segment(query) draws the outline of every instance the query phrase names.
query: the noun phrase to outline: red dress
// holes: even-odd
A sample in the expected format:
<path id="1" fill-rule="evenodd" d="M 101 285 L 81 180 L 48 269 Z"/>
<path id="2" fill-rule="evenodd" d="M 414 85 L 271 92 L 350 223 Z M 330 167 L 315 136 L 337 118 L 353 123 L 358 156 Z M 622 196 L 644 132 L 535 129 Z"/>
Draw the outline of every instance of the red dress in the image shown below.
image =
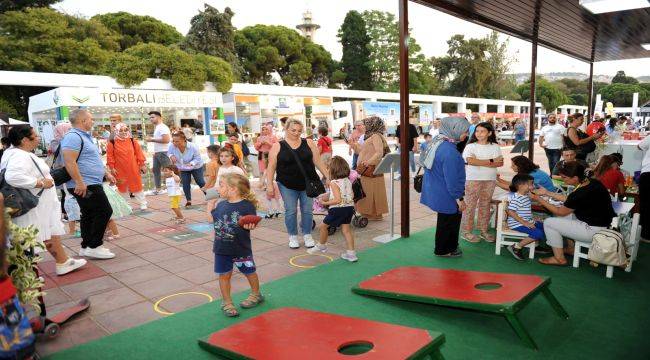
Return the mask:
<path id="1" fill-rule="evenodd" d="M 115 174 L 118 190 L 123 193 L 129 191 L 133 193 L 139 192 L 143 190 L 142 180 L 140 172 L 140 168 L 145 164 L 145 157 L 138 142 L 132 138 L 120 139 L 116 137 L 114 143 L 111 141 L 107 141 L 107 165 L 111 170 L 115 170 Z"/>
<path id="2" fill-rule="evenodd" d="M 618 192 L 618 184 L 625 184 L 625 178 L 621 171 L 617 169 L 611 168 L 604 173 L 598 180 L 609 190 L 610 194 L 614 194 Z"/>

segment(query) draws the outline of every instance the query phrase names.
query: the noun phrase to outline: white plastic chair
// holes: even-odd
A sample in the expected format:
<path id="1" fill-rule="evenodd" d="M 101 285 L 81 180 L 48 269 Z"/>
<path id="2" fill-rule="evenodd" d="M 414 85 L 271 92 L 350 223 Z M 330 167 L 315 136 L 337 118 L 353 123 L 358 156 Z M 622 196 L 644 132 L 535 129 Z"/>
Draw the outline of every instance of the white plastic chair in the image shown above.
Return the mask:
<path id="1" fill-rule="evenodd" d="M 521 239 L 528 238 L 527 234 L 511 230 L 505 225 L 506 219 L 506 214 L 505 210 L 507 202 L 503 201 L 498 204 L 497 210 L 496 229 L 496 243 L 495 254 L 500 255 L 502 246 L 507 246 L 517 244 Z M 536 245 L 536 241 L 525 246 L 529 249 L 529 258 L 534 259 Z M 512 240 L 505 240 L 510 239 Z"/>
<path id="2" fill-rule="evenodd" d="M 634 213 L 632 219 L 632 223 L 628 231 L 622 232 L 627 249 L 627 252 L 629 256 L 627 265 L 625 269 L 626 272 L 631 272 L 632 264 L 636 259 L 638 251 L 640 240 L 641 227 L 639 224 L 640 220 L 640 216 L 638 213 Z M 578 269 L 580 259 L 588 259 L 587 253 L 591 243 L 575 241 L 573 260 L 573 267 Z M 614 266 L 606 265 L 606 278 L 613 278 Z M 618 217 L 614 218 L 613 222 L 618 223 Z M 586 249 L 586 252 L 582 252 L 581 249 Z"/>

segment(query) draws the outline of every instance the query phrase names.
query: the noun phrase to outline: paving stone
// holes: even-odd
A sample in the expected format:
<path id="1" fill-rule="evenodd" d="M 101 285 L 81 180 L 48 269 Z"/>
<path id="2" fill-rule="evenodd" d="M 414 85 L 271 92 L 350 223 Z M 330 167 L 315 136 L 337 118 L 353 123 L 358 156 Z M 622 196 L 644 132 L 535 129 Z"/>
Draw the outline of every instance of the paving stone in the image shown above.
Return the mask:
<path id="1" fill-rule="evenodd" d="M 74 299 L 79 299 L 102 292 L 121 287 L 122 285 L 110 276 L 104 276 L 72 284 L 61 287 L 63 291 Z"/>
<path id="2" fill-rule="evenodd" d="M 212 251 L 213 247 L 213 241 L 201 239 L 198 240 L 178 245 L 175 247 L 187 253 L 194 254 L 205 251 Z"/>
<path id="3" fill-rule="evenodd" d="M 44 301 L 47 309 L 51 307 L 51 306 L 66 302 L 73 300 L 69 296 L 58 287 L 54 287 L 45 291 Z"/>
<path id="4" fill-rule="evenodd" d="M 169 246 L 153 239 L 148 240 L 144 241 L 134 244 L 126 244 L 122 245 L 125 249 L 135 254 L 140 254 L 153 251 L 161 250 Z"/>
<path id="5" fill-rule="evenodd" d="M 63 276 L 59 276 L 55 274 L 48 275 L 53 281 L 56 285 L 60 287 L 65 285 L 72 284 L 104 276 L 106 272 L 89 261 L 86 265 L 74 271 L 64 275 Z"/>
<path id="6" fill-rule="evenodd" d="M 46 356 L 65 349 L 91 341 L 105 336 L 109 334 L 106 330 L 90 318 L 83 318 L 66 323 L 61 329 L 57 337 L 53 339 L 42 339 L 41 341 L 37 341 L 36 346 L 37 352 L 41 357 Z"/>
<path id="7" fill-rule="evenodd" d="M 191 308 L 211 302 L 217 301 L 214 305 L 216 310 L 219 306 L 218 298 L 209 293 L 205 288 L 197 287 L 188 290 L 186 294 L 179 294 L 175 296 L 167 298 L 160 302 L 159 306 L 165 311 L 173 313 L 177 313 Z"/>
<path id="8" fill-rule="evenodd" d="M 193 269 L 177 273 L 178 276 L 195 284 L 201 284 L 212 281 L 218 281 L 218 275 L 214 272 L 214 268 L 213 264 L 208 264 Z"/>
<path id="9" fill-rule="evenodd" d="M 186 290 L 194 286 L 192 283 L 177 276 L 174 275 L 166 277 L 153 279 L 128 286 L 133 290 L 146 297 L 152 299 L 162 296 Z"/>
<path id="10" fill-rule="evenodd" d="M 164 249 L 140 254 L 139 256 L 148 261 L 155 263 L 188 255 L 188 253 L 173 247 L 169 247 Z"/>
<path id="11" fill-rule="evenodd" d="M 161 318 L 164 316 L 154 311 L 152 302 L 142 302 L 122 308 L 98 315 L 94 317 L 96 321 L 110 332 L 113 333 L 117 332 Z"/>
<path id="12" fill-rule="evenodd" d="M 161 268 L 153 264 L 147 265 L 135 268 L 112 274 L 113 277 L 119 281 L 127 285 L 130 285 L 158 278 L 171 276 L 172 274 Z"/>
<path id="13" fill-rule="evenodd" d="M 92 261 L 96 266 L 101 268 L 108 273 L 114 273 L 145 265 L 149 264 L 147 261 L 138 256 L 132 255 L 131 256 L 121 257 L 116 256 L 115 258 L 106 260 L 94 260 Z"/>
<path id="14" fill-rule="evenodd" d="M 94 316 L 100 314 L 117 309 L 119 309 L 146 300 L 145 298 L 125 287 L 120 288 L 100 293 L 89 297 L 91 304 L 90 308 L 88 310 L 90 315 Z"/>
<path id="15" fill-rule="evenodd" d="M 188 255 L 182 257 L 168 260 L 157 263 L 158 266 L 173 273 L 176 273 L 199 267 L 208 264 L 208 261 L 199 257 L 192 255 Z"/>

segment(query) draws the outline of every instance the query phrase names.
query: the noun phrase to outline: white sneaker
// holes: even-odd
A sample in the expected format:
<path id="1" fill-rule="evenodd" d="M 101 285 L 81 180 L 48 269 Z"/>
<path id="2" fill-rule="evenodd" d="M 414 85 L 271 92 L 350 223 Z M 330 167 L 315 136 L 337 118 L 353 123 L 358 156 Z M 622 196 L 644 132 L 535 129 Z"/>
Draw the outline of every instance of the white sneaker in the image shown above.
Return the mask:
<path id="1" fill-rule="evenodd" d="M 313 248 L 315 246 L 315 242 L 311 235 L 312 234 L 304 234 L 303 237 L 305 247 L 309 248 Z"/>
<path id="2" fill-rule="evenodd" d="M 115 257 L 115 254 L 113 253 L 107 248 L 103 246 L 99 246 L 99 247 L 92 249 L 94 248 L 83 248 L 79 251 L 79 255 L 82 256 L 98 259 L 110 259 Z"/>
<path id="3" fill-rule="evenodd" d="M 87 262 L 85 259 L 78 259 L 68 258 L 68 259 L 65 263 L 61 264 L 56 264 L 56 275 L 61 276 L 71 272 L 79 268 L 84 266 Z"/>
<path id="4" fill-rule="evenodd" d="M 292 249 L 296 249 L 300 247 L 299 240 L 298 242 L 298 237 L 295 235 L 290 235 L 289 238 L 289 247 Z"/>
<path id="5" fill-rule="evenodd" d="M 341 256 L 341 258 L 350 262 L 354 262 L 358 261 L 358 258 L 355 253 L 353 253 L 351 254 L 346 251 Z"/>
<path id="6" fill-rule="evenodd" d="M 141 204 L 140 206 L 140 210 L 142 210 L 143 211 L 148 209 L 148 208 L 147 204 Z"/>
<path id="7" fill-rule="evenodd" d="M 315 254 L 323 254 L 327 252 L 327 247 L 326 245 L 316 244 L 315 246 L 307 250 L 307 253 L 314 255 Z"/>

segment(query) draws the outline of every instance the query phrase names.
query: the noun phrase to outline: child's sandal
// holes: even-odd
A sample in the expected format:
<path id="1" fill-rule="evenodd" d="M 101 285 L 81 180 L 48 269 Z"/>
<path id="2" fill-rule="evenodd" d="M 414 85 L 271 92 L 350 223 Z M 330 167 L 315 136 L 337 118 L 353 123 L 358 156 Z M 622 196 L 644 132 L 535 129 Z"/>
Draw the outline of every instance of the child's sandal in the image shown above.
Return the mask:
<path id="1" fill-rule="evenodd" d="M 258 305 L 263 302 L 264 302 L 264 297 L 260 294 L 256 295 L 251 293 L 247 298 L 240 303 L 240 306 L 245 309 L 252 308 Z"/>
<path id="2" fill-rule="evenodd" d="M 476 235 L 472 233 L 466 232 L 468 233 L 462 233 L 461 236 L 463 239 L 471 243 L 476 243 L 480 242 L 480 238 Z"/>
<path id="3" fill-rule="evenodd" d="M 227 303 L 229 304 L 222 304 L 221 309 L 224 315 L 228 317 L 235 317 L 239 316 L 239 314 L 237 310 L 233 304 L 231 303 Z"/>
<path id="4" fill-rule="evenodd" d="M 487 241 L 485 242 L 493 243 L 496 241 L 495 236 L 486 232 L 481 232 L 479 236 L 482 240 Z"/>

